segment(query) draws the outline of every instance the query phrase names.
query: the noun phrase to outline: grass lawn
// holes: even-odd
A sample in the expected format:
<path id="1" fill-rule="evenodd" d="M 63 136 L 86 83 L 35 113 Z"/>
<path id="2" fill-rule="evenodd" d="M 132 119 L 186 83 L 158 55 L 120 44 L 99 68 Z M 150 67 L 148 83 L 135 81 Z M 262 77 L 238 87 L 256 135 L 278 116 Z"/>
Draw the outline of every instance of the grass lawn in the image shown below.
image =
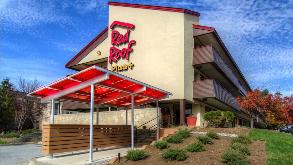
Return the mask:
<path id="1" fill-rule="evenodd" d="M 270 165 L 292 165 L 293 163 L 293 135 L 273 131 L 257 129 L 253 129 L 250 133 L 249 135 L 252 139 L 257 140 L 262 140 L 266 141 L 266 149 L 268 158 L 267 163 Z"/>

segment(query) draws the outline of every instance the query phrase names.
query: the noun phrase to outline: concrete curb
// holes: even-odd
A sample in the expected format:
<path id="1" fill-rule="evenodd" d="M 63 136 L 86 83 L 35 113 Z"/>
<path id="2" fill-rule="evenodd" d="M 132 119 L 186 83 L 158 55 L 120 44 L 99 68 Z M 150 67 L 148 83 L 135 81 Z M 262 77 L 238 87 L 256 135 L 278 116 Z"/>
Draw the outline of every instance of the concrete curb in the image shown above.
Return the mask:
<path id="1" fill-rule="evenodd" d="M 225 137 L 229 137 L 234 138 L 232 137 L 237 137 L 240 135 L 235 134 L 221 133 L 217 133 L 217 135 Z M 190 133 L 194 134 L 198 134 L 203 135 L 207 134 L 207 132 L 203 132 L 193 131 Z"/>
<path id="2" fill-rule="evenodd" d="M 32 142 L 27 142 L 25 143 L 21 143 L 7 144 L 0 144 L 0 148 L 2 146 L 13 146 L 22 145 L 31 144 L 42 145 L 38 143 L 40 142 L 36 143 Z"/>

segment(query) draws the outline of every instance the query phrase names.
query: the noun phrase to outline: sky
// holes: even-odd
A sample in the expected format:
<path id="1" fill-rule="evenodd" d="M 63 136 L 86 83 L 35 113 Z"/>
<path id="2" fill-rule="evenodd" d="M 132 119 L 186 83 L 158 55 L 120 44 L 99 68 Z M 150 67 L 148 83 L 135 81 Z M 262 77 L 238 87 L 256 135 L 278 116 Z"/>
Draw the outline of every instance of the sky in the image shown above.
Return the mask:
<path id="1" fill-rule="evenodd" d="M 17 83 L 20 77 L 30 80 L 36 79 L 45 85 L 68 74 L 74 73 L 74 71 L 64 68 L 65 64 L 102 30 L 108 25 L 108 1 L 102 0 L 0 0 L 0 80 L 4 78 L 9 78 L 13 83 Z M 252 88 L 268 89 L 271 93 L 279 91 L 284 95 L 289 95 L 293 94 L 293 0 L 203 0 L 151 0 L 147 1 L 137 0 L 116 0 L 119 2 L 135 3 L 153 5 L 185 8 L 199 12 L 201 14 L 199 23 L 202 25 L 215 27 L 227 47 Z"/>

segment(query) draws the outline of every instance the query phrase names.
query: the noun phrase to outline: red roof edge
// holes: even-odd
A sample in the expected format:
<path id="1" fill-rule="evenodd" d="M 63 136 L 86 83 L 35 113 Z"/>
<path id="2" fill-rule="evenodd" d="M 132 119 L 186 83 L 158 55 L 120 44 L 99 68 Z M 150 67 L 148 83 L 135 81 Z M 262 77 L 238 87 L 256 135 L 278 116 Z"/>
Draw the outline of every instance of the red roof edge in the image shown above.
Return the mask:
<path id="1" fill-rule="evenodd" d="M 210 27 L 206 26 L 198 25 L 193 24 L 193 28 L 196 29 L 206 30 L 211 32 L 215 31 L 215 28 L 214 27 Z"/>
<path id="2" fill-rule="evenodd" d="M 190 10 L 181 8 L 168 7 L 158 6 L 149 5 L 135 4 L 126 3 L 116 2 L 115 2 L 110 2 L 107 4 L 114 6 L 120 6 L 124 7 L 139 8 L 144 9 L 157 10 L 173 12 L 184 13 L 196 16 L 200 16 L 200 13 Z"/>
<path id="3" fill-rule="evenodd" d="M 108 27 L 107 27 L 101 32 L 92 40 L 82 49 L 81 50 L 81 51 L 74 56 L 70 61 L 66 63 L 65 67 L 68 68 L 70 67 L 72 62 L 80 56 L 81 56 L 83 52 L 87 49 L 97 40 L 101 37 L 104 36 L 102 35 L 108 31 Z"/>

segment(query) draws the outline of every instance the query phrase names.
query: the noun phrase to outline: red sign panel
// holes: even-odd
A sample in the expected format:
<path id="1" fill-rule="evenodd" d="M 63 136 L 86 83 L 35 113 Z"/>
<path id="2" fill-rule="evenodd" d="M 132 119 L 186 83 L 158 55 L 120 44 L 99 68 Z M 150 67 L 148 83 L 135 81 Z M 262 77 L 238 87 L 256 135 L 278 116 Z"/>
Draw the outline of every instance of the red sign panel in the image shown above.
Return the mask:
<path id="1" fill-rule="evenodd" d="M 117 21 L 115 21 L 111 24 L 110 29 L 112 29 L 111 36 L 111 44 L 109 58 L 109 62 L 111 65 L 113 61 L 114 62 L 117 63 L 120 59 L 124 59 L 129 60 L 129 56 L 132 51 L 133 51 L 132 46 L 137 42 L 134 40 L 129 40 L 131 30 L 135 28 L 135 25 L 128 23 Z M 122 34 L 118 31 L 113 29 L 117 28 L 118 27 L 119 27 L 123 29 L 126 29 L 126 33 L 124 34 Z M 119 46 L 127 44 L 127 46 L 121 49 L 118 48 Z"/>

